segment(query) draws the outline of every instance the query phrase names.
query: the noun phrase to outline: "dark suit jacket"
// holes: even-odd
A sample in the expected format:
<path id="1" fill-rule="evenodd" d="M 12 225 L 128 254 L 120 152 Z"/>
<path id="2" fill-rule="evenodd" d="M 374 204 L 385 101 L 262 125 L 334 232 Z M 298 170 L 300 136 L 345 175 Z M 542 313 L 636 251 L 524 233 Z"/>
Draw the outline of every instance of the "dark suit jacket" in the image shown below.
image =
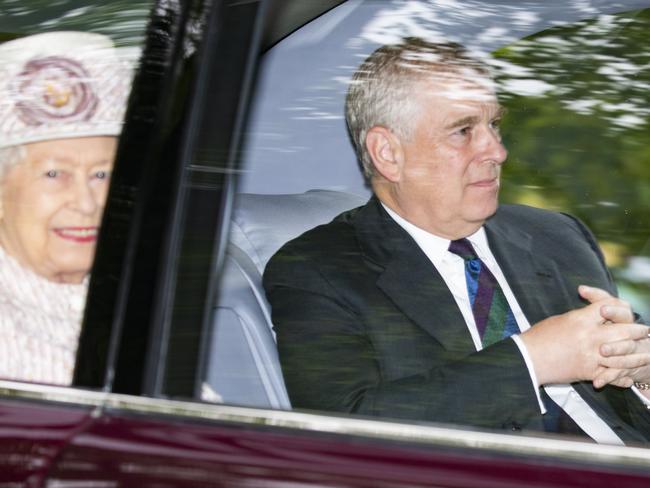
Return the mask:
<path id="1" fill-rule="evenodd" d="M 374 196 L 365 206 L 340 214 L 334 221 L 311 230 L 285 245 L 270 261 L 264 274 L 264 284 L 272 309 L 281 363 L 293 407 L 447 423 L 511 430 L 543 430 L 542 418 L 528 371 L 515 342 L 508 338 L 477 352 L 463 318 L 444 281 L 412 238 L 388 215 Z M 570 216 L 522 206 L 502 205 L 485 226 L 489 244 L 530 324 L 584 305 L 577 292 L 578 284 L 589 284 L 616 293 L 614 284 L 593 236 L 580 222 Z M 631 391 L 610 386 L 596 392 L 588 382 L 573 385 L 595 410 L 625 441 L 649 441 L 650 437 L 650 413 Z"/>

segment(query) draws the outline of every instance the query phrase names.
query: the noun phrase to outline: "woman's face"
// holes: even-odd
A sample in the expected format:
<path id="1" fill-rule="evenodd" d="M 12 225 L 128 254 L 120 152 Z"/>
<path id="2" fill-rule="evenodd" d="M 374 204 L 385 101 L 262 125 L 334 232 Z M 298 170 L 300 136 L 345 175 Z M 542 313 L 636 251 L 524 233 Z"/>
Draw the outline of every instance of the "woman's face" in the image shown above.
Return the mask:
<path id="1" fill-rule="evenodd" d="M 86 137 L 55 140 L 26 144 L 26 156 L 24 160 L 11 166 L 7 171 L 0 185 L 0 243 L 8 254 L 15 258 L 21 265 L 54 282 L 80 283 L 89 271 L 93 261 L 98 229 L 104 208 L 117 142 L 117 137 Z"/>

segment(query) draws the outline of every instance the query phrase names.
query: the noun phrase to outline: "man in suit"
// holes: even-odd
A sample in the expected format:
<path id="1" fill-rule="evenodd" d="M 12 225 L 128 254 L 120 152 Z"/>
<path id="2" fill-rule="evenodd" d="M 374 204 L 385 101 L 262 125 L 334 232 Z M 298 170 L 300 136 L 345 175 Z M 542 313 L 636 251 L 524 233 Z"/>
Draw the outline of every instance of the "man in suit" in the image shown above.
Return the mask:
<path id="1" fill-rule="evenodd" d="M 513 431 L 552 431 L 586 436 L 603 443 L 650 442 L 650 341 L 647 327 L 636 323 L 628 305 L 616 297 L 616 289 L 597 244 L 586 226 L 570 216 L 522 206 L 498 205 L 499 176 L 507 154 L 497 129 L 502 113 L 487 69 L 455 44 L 436 45 L 414 38 L 376 50 L 355 73 L 346 99 L 346 115 L 351 137 L 374 194 L 365 206 L 349 211 L 287 243 L 269 262 L 263 280 L 271 306 L 286 385 L 294 407 L 449 423 Z"/>

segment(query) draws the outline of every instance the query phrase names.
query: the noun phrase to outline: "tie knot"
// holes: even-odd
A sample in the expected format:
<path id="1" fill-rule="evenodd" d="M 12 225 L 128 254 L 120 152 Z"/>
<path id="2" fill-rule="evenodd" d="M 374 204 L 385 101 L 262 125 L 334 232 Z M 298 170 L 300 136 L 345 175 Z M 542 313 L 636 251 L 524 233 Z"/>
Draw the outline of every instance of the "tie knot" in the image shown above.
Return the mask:
<path id="1" fill-rule="evenodd" d="M 451 241 L 448 250 L 450 252 L 455 254 L 467 261 L 472 260 L 479 259 L 471 243 L 466 238 L 462 238 L 457 240 Z"/>

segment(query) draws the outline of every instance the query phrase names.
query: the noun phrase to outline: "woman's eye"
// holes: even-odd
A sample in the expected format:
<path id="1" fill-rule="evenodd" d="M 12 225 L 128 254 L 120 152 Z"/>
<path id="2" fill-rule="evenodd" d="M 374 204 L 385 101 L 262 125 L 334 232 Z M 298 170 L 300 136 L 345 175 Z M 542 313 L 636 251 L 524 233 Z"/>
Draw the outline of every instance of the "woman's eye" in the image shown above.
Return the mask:
<path id="1" fill-rule="evenodd" d="M 55 170 L 51 169 L 53 170 L 48 170 L 45 174 L 46 177 L 49 178 L 55 178 L 59 176 L 59 171 Z"/>
<path id="2" fill-rule="evenodd" d="M 99 171 L 95 173 L 95 178 L 100 179 L 106 179 L 108 176 L 108 172 L 106 171 Z"/>

